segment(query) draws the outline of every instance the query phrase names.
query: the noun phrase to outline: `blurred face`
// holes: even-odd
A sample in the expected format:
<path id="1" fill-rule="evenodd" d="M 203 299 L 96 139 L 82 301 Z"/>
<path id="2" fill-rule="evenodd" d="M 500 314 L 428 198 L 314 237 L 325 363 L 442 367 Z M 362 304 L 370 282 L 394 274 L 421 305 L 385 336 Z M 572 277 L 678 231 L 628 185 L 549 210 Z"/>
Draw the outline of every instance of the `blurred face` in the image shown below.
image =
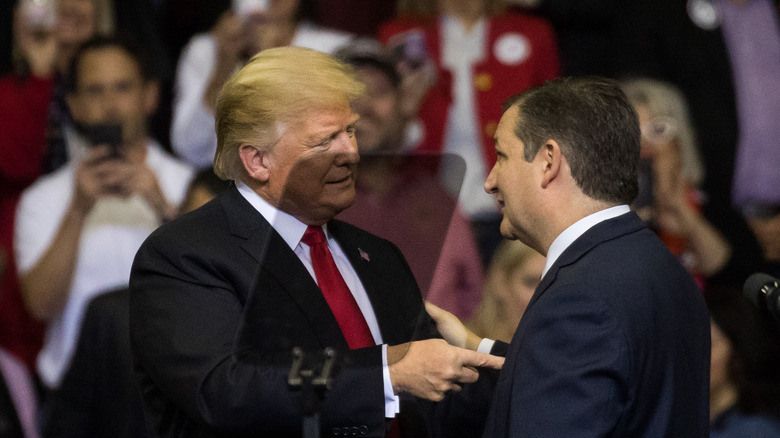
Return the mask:
<path id="1" fill-rule="evenodd" d="M 250 55 L 264 49 L 286 45 L 290 43 L 289 24 L 295 20 L 300 4 L 300 0 L 270 0 L 268 4 L 267 10 L 248 16 L 245 22 L 245 29 L 244 33 L 247 39 L 249 46 Z"/>
<path id="2" fill-rule="evenodd" d="M 355 102 L 353 108 L 360 118 L 359 122 L 356 126 L 356 133 L 360 150 L 372 152 L 383 150 L 393 150 L 400 146 L 399 136 L 401 131 L 401 116 L 399 110 L 399 93 L 385 73 L 375 67 L 364 66 L 356 69 L 358 79 L 366 85 L 366 94 Z"/>
<path id="3" fill-rule="evenodd" d="M 512 315 L 516 315 L 518 319 L 523 315 L 540 281 L 540 278 L 545 265 L 545 258 L 539 254 L 535 252 L 508 275 L 507 289 L 510 295 L 507 304 Z"/>
<path id="4" fill-rule="evenodd" d="M 78 66 L 75 92 L 67 97 L 74 120 L 83 123 L 114 123 L 122 125 L 123 139 L 126 144 L 133 143 L 146 138 L 146 119 L 156 106 L 156 88 L 153 84 L 144 82 L 138 65 L 132 57 L 121 48 L 108 47 L 91 50 L 83 55 Z"/>
<path id="5" fill-rule="evenodd" d="M 96 31 L 96 11 L 95 0 L 59 0 L 58 5 L 58 12 L 57 33 L 60 44 L 74 47 L 78 46 L 92 37 Z"/>
<path id="6" fill-rule="evenodd" d="M 520 240 L 533 248 L 539 250 L 538 245 L 534 245 L 532 234 L 537 225 L 537 221 L 534 217 L 538 195 L 537 191 L 540 185 L 533 171 L 539 155 L 530 163 L 525 160 L 523 153 L 524 145 L 513 132 L 519 117 L 519 111 L 516 105 L 506 111 L 499 122 L 495 136 L 495 149 L 497 153 L 497 160 L 486 180 L 484 187 L 487 193 L 493 194 L 500 207 L 503 217 L 500 227 L 501 234 L 505 237 L 512 240 Z"/>
<path id="7" fill-rule="evenodd" d="M 288 124 L 279 141 L 266 152 L 263 159 L 268 170 L 268 181 L 259 194 L 278 208 L 311 225 L 323 224 L 352 204 L 355 196 L 355 172 L 359 159 L 355 135 L 355 124 L 358 117 L 345 105 L 316 113 Z"/>

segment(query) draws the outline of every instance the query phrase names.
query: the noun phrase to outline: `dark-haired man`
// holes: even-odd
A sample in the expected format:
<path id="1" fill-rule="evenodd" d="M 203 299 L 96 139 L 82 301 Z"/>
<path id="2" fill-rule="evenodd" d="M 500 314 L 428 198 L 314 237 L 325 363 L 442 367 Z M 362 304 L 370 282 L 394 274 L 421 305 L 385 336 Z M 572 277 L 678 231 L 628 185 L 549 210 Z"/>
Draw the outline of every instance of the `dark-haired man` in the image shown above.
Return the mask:
<path id="1" fill-rule="evenodd" d="M 495 394 L 485 436 L 708 436 L 708 403 L 709 329 L 707 312 L 699 289 L 678 261 L 627 206 L 637 196 L 637 168 L 640 138 L 637 115 L 615 83 L 603 80 L 571 79 L 550 82 L 511 101 L 499 124 L 494 142 L 499 159 L 486 180 L 485 189 L 496 197 L 504 216 L 500 230 L 505 237 L 521 240 L 548 258 L 542 280 L 513 338 Z"/>
<path id="2" fill-rule="evenodd" d="M 510 100 L 496 131 L 495 143 L 498 159 L 485 183 L 485 190 L 494 195 L 502 210 L 501 233 L 507 238 L 520 240 L 548 258 L 541 280 L 512 339 L 496 388 L 484 433 L 484 437 L 708 437 L 709 319 L 701 293 L 687 271 L 628 206 L 637 195 L 637 167 L 640 143 L 638 116 L 614 82 L 603 79 L 575 78 L 552 81 Z M 468 343 L 473 349 L 480 340 L 470 335 Z"/>
<path id="3" fill-rule="evenodd" d="M 132 43 L 119 39 L 99 38 L 88 42 L 77 51 L 71 66 L 71 84 L 67 100 L 76 123 L 83 125 L 108 124 L 119 126 L 113 147 L 97 139 L 95 145 L 85 139 L 84 154 L 59 170 L 42 178 L 23 193 L 17 212 L 15 246 L 25 304 L 37 318 L 48 321 L 46 340 L 38 361 L 38 372 L 47 388 L 57 388 L 72 357 L 85 305 L 96 294 L 126 286 L 134 253 L 148 234 L 172 215 L 183 198 L 192 173 L 190 168 L 168 156 L 156 142 L 148 137 L 146 120 L 157 105 L 157 86 L 141 53 Z"/>

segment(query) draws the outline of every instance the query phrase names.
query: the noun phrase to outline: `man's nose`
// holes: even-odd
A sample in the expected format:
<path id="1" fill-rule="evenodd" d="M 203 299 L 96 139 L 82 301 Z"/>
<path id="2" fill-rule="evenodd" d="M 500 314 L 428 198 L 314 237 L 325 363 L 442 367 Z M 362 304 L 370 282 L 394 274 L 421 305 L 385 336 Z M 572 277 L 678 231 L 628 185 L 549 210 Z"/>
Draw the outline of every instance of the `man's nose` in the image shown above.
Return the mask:
<path id="1" fill-rule="evenodd" d="M 100 118 L 105 121 L 116 120 L 119 116 L 119 110 L 117 105 L 118 99 L 117 93 L 113 93 L 109 91 L 107 91 L 101 94 L 99 107 L 100 109 Z"/>
<path id="2" fill-rule="evenodd" d="M 338 165 L 357 163 L 359 159 L 357 143 L 354 133 L 350 134 L 351 133 L 344 132 L 338 136 L 334 143 L 334 147 L 330 151 L 337 155 L 336 161 Z"/>
<path id="3" fill-rule="evenodd" d="M 484 191 L 489 194 L 493 194 L 496 190 L 495 183 L 495 178 L 494 173 L 495 167 L 493 167 L 487 177 L 485 182 L 483 186 Z"/>

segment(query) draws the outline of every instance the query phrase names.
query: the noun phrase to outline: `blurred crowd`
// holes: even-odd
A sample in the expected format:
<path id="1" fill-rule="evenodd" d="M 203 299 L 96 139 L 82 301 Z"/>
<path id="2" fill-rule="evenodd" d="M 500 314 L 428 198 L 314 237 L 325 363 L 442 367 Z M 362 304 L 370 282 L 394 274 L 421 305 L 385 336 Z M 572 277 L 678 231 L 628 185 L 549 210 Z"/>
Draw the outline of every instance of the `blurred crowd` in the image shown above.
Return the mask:
<path id="1" fill-rule="evenodd" d="M 222 84 L 258 51 L 287 44 L 328 52 L 351 65 L 367 90 L 353 108 L 360 117 L 356 133 L 361 154 L 356 204 L 338 217 L 392 241 L 403 251 L 426 299 L 460 317 L 479 335 L 509 342 L 544 270 L 545 258 L 519 242 L 501 241 L 499 208 L 482 186 L 496 159 L 493 138 L 505 99 L 561 75 L 599 75 L 618 79 L 638 114 L 641 128 L 640 193 L 632 206 L 698 281 L 712 315 L 711 437 L 780 436 L 780 322 L 750 305 L 740 293 L 746 277 L 757 271 L 780 277 L 780 51 L 780 7 L 775 0 L 317 0 L 17 0 L 0 5 L 0 335 L 0 437 L 146 436 L 127 343 L 127 282 L 135 251 L 154 228 L 209 201 L 227 186 L 210 169 L 216 147 L 214 104 Z"/>

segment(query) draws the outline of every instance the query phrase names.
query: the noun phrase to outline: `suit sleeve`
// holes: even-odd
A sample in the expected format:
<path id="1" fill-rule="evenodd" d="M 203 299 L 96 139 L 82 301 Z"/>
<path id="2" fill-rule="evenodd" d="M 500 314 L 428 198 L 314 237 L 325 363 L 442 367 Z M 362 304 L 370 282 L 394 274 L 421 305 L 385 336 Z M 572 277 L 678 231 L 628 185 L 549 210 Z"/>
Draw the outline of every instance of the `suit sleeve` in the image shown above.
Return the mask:
<path id="1" fill-rule="evenodd" d="M 239 435 L 262 433 L 266 436 L 284 436 L 300 433 L 302 416 L 299 395 L 288 388 L 287 379 L 292 357 L 289 351 L 236 349 L 244 305 L 236 293 L 237 285 L 224 272 L 225 257 L 208 259 L 194 257 L 184 246 L 193 244 L 172 237 L 148 240 L 137 254 L 130 280 L 131 343 L 137 367 L 142 370 L 141 381 L 142 391 L 158 391 L 161 399 L 176 406 L 197 423 L 222 434 Z M 385 425 L 380 346 L 343 353 L 343 366 L 322 408 L 323 428 L 345 425 L 363 425 L 371 436 L 383 436 Z M 253 279 L 255 273 L 241 273 Z"/>
<path id="2" fill-rule="evenodd" d="M 593 295 L 593 291 L 583 291 L 572 285 L 547 291 L 525 316 L 512 343 L 519 351 L 510 351 L 507 361 L 511 369 L 504 368 L 496 386 L 511 385 L 506 398 L 494 401 L 494 410 L 507 413 L 511 436 L 559 436 L 597 437 L 609 435 L 625 406 L 627 382 L 630 378 L 626 343 L 621 329 L 602 301 Z"/>

